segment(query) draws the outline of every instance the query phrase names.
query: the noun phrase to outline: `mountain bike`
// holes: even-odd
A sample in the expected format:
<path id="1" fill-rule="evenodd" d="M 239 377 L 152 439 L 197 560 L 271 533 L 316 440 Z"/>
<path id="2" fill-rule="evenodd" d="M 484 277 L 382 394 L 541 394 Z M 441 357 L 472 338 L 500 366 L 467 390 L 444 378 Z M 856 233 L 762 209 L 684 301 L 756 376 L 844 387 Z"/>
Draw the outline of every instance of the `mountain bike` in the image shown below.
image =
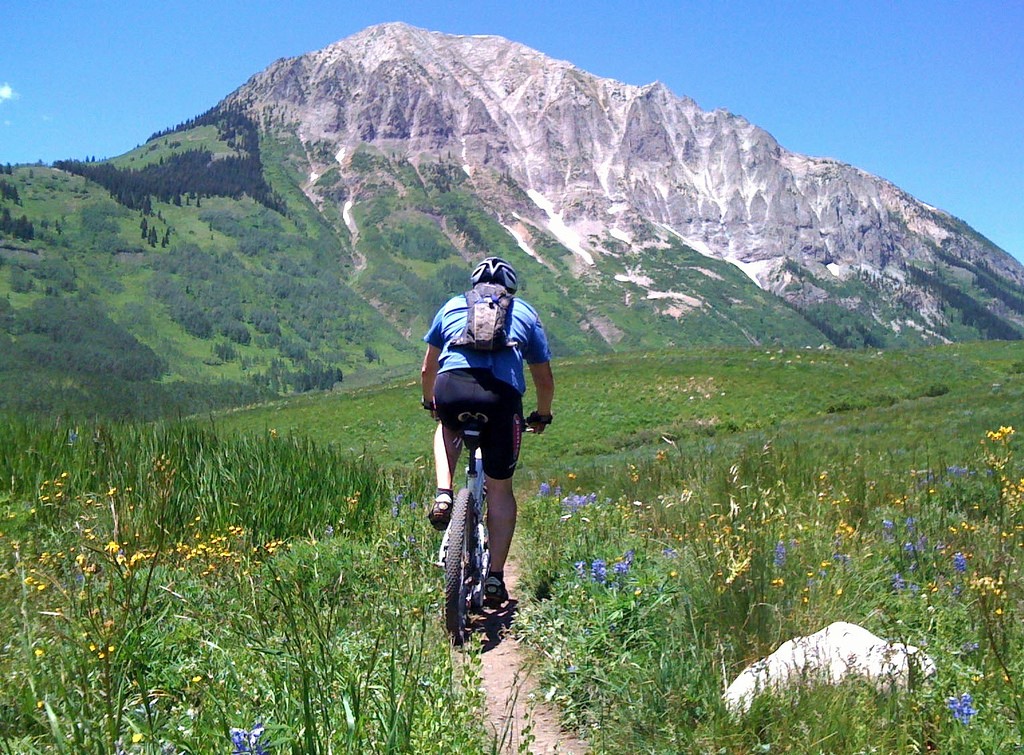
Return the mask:
<path id="1" fill-rule="evenodd" d="M 462 425 L 460 436 L 467 452 L 466 486 L 460 489 L 453 502 L 451 518 L 440 545 L 438 562 L 444 567 L 444 617 L 447 630 L 454 645 L 462 645 L 469 635 L 469 615 L 471 611 L 481 612 L 483 604 L 483 584 L 489 570 L 490 558 L 485 517 L 486 503 L 482 452 L 480 448 L 480 430 L 487 417 L 466 413 L 459 418 Z"/>

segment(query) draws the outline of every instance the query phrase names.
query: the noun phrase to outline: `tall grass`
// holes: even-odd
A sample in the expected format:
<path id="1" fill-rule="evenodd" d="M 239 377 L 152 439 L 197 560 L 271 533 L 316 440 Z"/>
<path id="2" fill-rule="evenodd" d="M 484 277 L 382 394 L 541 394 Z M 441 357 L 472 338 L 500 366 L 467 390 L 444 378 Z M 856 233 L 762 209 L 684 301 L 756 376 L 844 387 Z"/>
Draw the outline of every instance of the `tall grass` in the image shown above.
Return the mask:
<path id="1" fill-rule="evenodd" d="M 517 622 L 522 638 L 544 652 L 546 693 L 561 704 L 568 724 L 583 729 L 597 752 L 916 752 L 1006 752 L 1024 741 L 1022 710 L 1021 554 L 1024 547 L 1024 463 L 1014 448 L 1014 431 L 1004 426 L 975 439 L 975 453 L 956 464 L 927 467 L 894 464 L 884 455 L 868 460 L 842 443 L 806 445 L 798 438 L 778 437 L 772 442 L 683 454 L 662 452 L 643 461 L 560 478 L 524 510 L 532 592 L 545 599 L 530 603 Z M 720 698 L 725 686 L 746 666 L 793 636 L 810 634 L 837 620 L 859 623 L 881 636 L 917 645 L 936 661 L 939 673 L 929 681 L 912 674 L 908 691 L 883 693 L 856 681 L 834 689 L 810 688 L 758 699 L 747 717 L 729 716 Z M 954 717 L 949 701 L 970 694 L 976 713 L 964 722 Z M 601 476 L 603 485 L 595 490 L 578 484 Z"/>
<path id="2" fill-rule="evenodd" d="M 474 667 L 455 669 L 437 616 L 436 576 L 420 505 L 427 481 L 410 472 L 390 472 L 295 437 L 218 437 L 210 431 L 187 425 L 39 427 L 13 421 L 0 428 L 0 585 L 0 637 L 0 752 L 38 753 L 189 752 L 413 752 L 486 751 L 488 743 L 479 714 L 480 692 L 471 682 Z"/>

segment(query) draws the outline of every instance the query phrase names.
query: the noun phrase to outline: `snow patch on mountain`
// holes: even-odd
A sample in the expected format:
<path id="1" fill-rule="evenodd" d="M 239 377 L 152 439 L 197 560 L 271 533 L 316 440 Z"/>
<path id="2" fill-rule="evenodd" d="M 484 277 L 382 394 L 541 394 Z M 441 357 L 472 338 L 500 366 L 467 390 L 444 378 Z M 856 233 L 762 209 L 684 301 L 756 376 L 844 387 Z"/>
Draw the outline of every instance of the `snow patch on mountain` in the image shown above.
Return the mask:
<path id="1" fill-rule="evenodd" d="M 650 278 L 635 271 L 631 271 L 627 274 L 615 274 L 614 279 L 619 282 L 627 282 L 635 284 L 646 289 L 653 285 L 653 280 Z"/>
<path id="2" fill-rule="evenodd" d="M 774 270 L 781 260 L 772 259 L 758 260 L 747 262 L 734 257 L 725 259 L 743 272 L 757 285 L 763 289 L 767 288 L 766 283 L 769 279 L 768 273 Z"/>
<path id="3" fill-rule="evenodd" d="M 702 303 L 700 299 L 683 293 L 670 291 L 661 291 L 649 290 L 646 297 L 648 300 L 671 299 L 684 303 L 693 308 L 699 307 Z"/>
<path id="4" fill-rule="evenodd" d="M 582 240 L 579 234 L 565 223 L 561 212 L 555 212 L 553 204 L 539 192 L 533 189 L 528 189 L 526 193 L 530 198 L 548 217 L 548 228 L 562 244 L 589 265 L 594 266 L 593 256 L 583 248 Z"/>
<path id="5" fill-rule="evenodd" d="M 513 237 L 520 249 L 533 258 L 541 262 L 543 261 L 533 248 L 529 244 L 520 222 L 519 227 L 502 224 L 502 227 Z M 518 216 L 514 215 L 518 221 Z"/>
<path id="6" fill-rule="evenodd" d="M 721 255 L 714 252 L 702 239 L 684 235 L 670 225 L 663 223 L 657 223 L 657 225 L 677 238 L 689 247 L 707 257 L 715 259 L 722 259 Z"/>
<path id="7" fill-rule="evenodd" d="M 353 205 L 353 200 L 347 200 L 343 206 L 343 219 L 346 226 L 354 237 L 358 235 L 358 231 L 352 211 Z"/>

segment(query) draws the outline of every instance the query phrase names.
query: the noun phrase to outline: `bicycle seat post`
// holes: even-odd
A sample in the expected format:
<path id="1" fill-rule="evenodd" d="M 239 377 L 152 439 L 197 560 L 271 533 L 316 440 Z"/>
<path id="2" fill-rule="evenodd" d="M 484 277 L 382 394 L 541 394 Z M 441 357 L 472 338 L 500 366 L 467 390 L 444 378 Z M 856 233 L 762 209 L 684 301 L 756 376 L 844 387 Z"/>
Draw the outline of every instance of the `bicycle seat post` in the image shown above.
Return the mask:
<path id="1" fill-rule="evenodd" d="M 467 475 L 472 478 L 477 476 L 477 468 L 476 459 L 478 450 L 480 446 L 480 428 L 478 424 L 474 422 L 468 422 L 463 427 L 461 432 L 467 451 Z"/>

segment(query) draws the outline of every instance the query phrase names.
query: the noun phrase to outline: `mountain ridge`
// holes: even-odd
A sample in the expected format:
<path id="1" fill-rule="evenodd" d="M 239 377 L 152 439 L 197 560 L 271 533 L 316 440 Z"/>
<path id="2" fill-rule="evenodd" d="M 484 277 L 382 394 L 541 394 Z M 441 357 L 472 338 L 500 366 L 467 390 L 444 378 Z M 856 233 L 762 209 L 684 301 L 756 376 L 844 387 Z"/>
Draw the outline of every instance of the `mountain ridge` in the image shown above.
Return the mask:
<path id="1" fill-rule="evenodd" d="M 372 27 L 315 53 L 279 61 L 224 100 L 247 106 L 253 113 L 294 120 L 304 143 L 326 140 L 349 152 L 360 142 L 401 149 L 408 158 L 457 148 L 467 172 L 488 168 L 506 172 L 528 193 L 548 200 L 546 229 L 556 213 L 571 224 L 592 221 L 603 212 L 622 212 L 616 223 L 603 223 L 602 233 L 625 239 L 637 222 L 654 222 L 699 252 L 738 264 L 760 287 L 784 294 L 790 281 L 781 268 L 787 258 L 840 278 L 865 260 L 875 269 L 889 272 L 895 246 L 905 258 L 931 262 L 930 248 L 955 238 L 955 218 L 910 196 L 894 185 L 838 160 L 808 157 L 783 149 L 767 131 L 725 110 L 702 111 L 691 98 L 676 96 L 658 81 L 640 87 L 594 76 L 502 37 L 445 35 L 397 23 Z M 988 241 L 958 244 L 965 258 L 983 257 L 1018 284 L 1024 282 L 1024 268 Z M 282 78 L 309 91 L 298 97 L 281 83 Z M 595 253 L 584 237 L 582 260 Z M 786 194 L 796 194 L 806 202 L 790 202 Z"/>

